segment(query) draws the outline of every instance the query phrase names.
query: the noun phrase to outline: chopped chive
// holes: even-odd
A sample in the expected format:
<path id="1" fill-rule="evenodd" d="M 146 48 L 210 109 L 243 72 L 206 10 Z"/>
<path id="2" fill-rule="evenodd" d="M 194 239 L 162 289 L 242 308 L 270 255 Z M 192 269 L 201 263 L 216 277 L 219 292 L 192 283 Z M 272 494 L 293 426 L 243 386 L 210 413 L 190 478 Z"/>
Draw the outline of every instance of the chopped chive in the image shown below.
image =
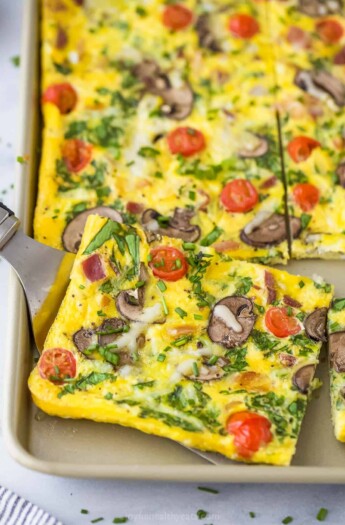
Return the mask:
<path id="1" fill-rule="evenodd" d="M 194 375 L 197 377 L 199 376 L 199 371 L 198 366 L 196 362 L 193 362 L 192 366 Z"/>
<path id="2" fill-rule="evenodd" d="M 164 314 L 167 315 L 168 315 L 169 311 L 165 300 L 164 296 L 162 296 L 161 299 L 163 307 Z"/>
<path id="3" fill-rule="evenodd" d="M 79 287 L 81 290 L 85 289 L 85 286 L 83 285 L 79 285 Z"/>
<path id="4" fill-rule="evenodd" d="M 152 260 L 152 256 L 153 255 L 149 254 L 147 256 L 147 262 L 151 262 Z"/>
<path id="5" fill-rule="evenodd" d="M 178 269 L 180 269 L 182 266 L 181 260 L 178 258 L 175 260 L 175 267 Z"/>
<path id="6" fill-rule="evenodd" d="M 139 288 L 145 285 L 145 281 L 139 281 L 135 284 L 135 288 Z"/>
<path id="7" fill-rule="evenodd" d="M 157 357 L 157 361 L 161 362 L 165 361 L 166 357 L 166 355 L 164 354 L 159 354 Z"/>
<path id="8" fill-rule="evenodd" d="M 215 365 L 217 362 L 219 357 L 217 355 L 213 355 L 208 361 L 208 364 L 211 365 Z"/>
<path id="9" fill-rule="evenodd" d="M 59 367 L 56 365 L 54 366 L 54 370 L 57 376 L 59 375 L 60 371 Z"/>
<path id="10" fill-rule="evenodd" d="M 98 310 L 97 313 L 98 316 L 105 317 L 106 315 L 102 310 Z"/>
<path id="11" fill-rule="evenodd" d="M 20 65 L 20 56 L 18 55 L 11 57 L 11 59 L 10 59 L 12 63 L 15 67 L 19 67 Z"/>
<path id="12" fill-rule="evenodd" d="M 196 197 L 196 192 L 194 191 L 189 191 L 189 199 L 193 201 L 195 201 Z"/>
<path id="13" fill-rule="evenodd" d="M 160 279 L 157 283 L 157 286 L 161 292 L 164 292 L 167 288 L 165 283 L 161 280 Z"/>
<path id="14" fill-rule="evenodd" d="M 208 514 L 205 510 L 199 509 L 196 514 L 197 514 L 197 515 L 199 519 L 200 520 L 208 516 L 206 515 Z"/>
<path id="15" fill-rule="evenodd" d="M 96 343 L 89 345 L 84 351 L 84 353 L 90 353 L 94 351 L 94 350 L 98 350 L 100 347 L 101 346 L 97 343 Z"/>
<path id="16" fill-rule="evenodd" d="M 176 310 L 175 311 L 181 318 L 182 319 L 188 315 L 187 312 L 182 309 L 183 308 L 178 307 L 174 309 Z"/>
<path id="17" fill-rule="evenodd" d="M 113 398 L 113 394 L 109 392 L 110 393 L 105 394 L 104 397 L 106 400 L 111 400 Z"/>
<path id="18" fill-rule="evenodd" d="M 317 520 L 320 521 L 325 521 L 327 517 L 328 513 L 328 509 L 324 508 L 320 508 L 320 509 L 316 517 Z"/>
<path id="19" fill-rule="evenodd" d="M 183 244 L 182 245 L 184 250 L 194 250 L 196 247 L 195 243 L 189 242 L 183 242 Z"/>
<path id="20" fill-rule="evenodd" d="M 300 288 L 303 288 L 305 285 L 304 281 L 300 280 L 302 281 L 298 281 L 300 282 L 298 283 Z"/>
<path id="21" fill-rule="evenodd" d="M 119 348 L 118 347 L 118 345 L 114 342 L 112 343 L 110 343 L 104 346 L 104 349 L 108 350 L 113 349 Z"/>
<path id="22" fill-rule="evenodd" d="M 96 518 L 93 520 L 91 520 L 91 523 L 97 523 L 102 521 L 105 519 L 102 517 L 98 517 L 100 518 Z"/>
<path id="23" fill-rule="evenodd" d="M 194 314 L 194 319 L 197 320 L 203 320 L 203 316 L 199 314 Z"/>
<path id="24" fill-rule="evenodd" d="M 80 513 L 81 511 L 81 514 L 87 514 L 90 512 L 86 509 L 81 509 Z"/>
<path id="25" fill-rule="evenodd" d="M 293 312 L 292 308 L 289 306 L 287 308 L 287 314 L 288 316 L 292 316 Z"/>
<path id="26" fill-rule="evenodd" d="M 171 346 L 168 346 L 164 348 L 163 351 L 166 352 L 170 350 L 171 350 Z"/>
<path id="27" fill-rule="evenodd" d="M 220 492 L 217 490 L 212 488 L 200 486 L 196 488 L 198 488 L 198 490 L 214 494 L 218 494 Z"/>
<path id="28" fill-rule="evenodd" d="M 183 346 L 185 344 L 189 341 L 191 340 L 191 336 L 183 336 L 173 341 L 172 344 L 177 347 Z"/>
<path id="29" fill-rule="evenodd" d="M 290 516 L 285 517 L 282 521 L 282 524 L 286 525 L 290 524 L 293 520 L 294 519 Z"/>
<path id="30" fill-rule="evenodd" d="M 126 523 L 128 522 L 128 518 L 126 517 L 117 517 L 113 519 L 113 523 L 116 524 Z"/>
<path id="31" fill-rule="evenodd" d="M 251 511 L 249 513 L 250 518 L 255 518 L 256 516 L 255 512 Z"/>

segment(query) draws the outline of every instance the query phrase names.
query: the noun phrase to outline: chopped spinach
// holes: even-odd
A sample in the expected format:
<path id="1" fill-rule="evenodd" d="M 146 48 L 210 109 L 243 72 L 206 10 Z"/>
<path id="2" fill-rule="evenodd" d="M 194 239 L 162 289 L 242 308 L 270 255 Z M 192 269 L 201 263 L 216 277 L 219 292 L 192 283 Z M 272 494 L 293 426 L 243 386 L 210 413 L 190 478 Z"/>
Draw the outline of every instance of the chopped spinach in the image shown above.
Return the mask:
<path id="1" fill-rule="evenodd" d="M 103 244 L 114 236 L 114 234 L 117 234 L 122 231 L 122 229 L 119 223 L 109 220 L 108 220 L 98 232 L 95 236 L 91 241 L 83 253 L 84 255 L 89 254 L 101 247 Z"/>
<path id="2" fill-rule="evenodd" d="M 113 381 L 117 378 L 113 374 L 107 373 L 102 373 L 92 372 L 86 376 L 82 376 L 78 377 L 78 379 L 71 381 L 66 385 L 62 388 L 58 395 L 58 399 L 68 394 L 73 394 L 77 391 L 86 391 L 88 386 L 94 386 L 107 380 Z"/>

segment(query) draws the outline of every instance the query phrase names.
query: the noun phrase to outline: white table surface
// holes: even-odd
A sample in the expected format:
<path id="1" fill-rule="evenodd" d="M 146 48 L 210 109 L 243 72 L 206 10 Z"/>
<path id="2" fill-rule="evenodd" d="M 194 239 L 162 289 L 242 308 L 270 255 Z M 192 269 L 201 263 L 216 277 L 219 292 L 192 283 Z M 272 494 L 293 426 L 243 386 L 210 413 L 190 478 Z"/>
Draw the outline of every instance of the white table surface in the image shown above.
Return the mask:
<path id="1" fill-rule="evenodd" d="M 8 287 L 8 269 L 4 261 L 0 262 L 0 484 L 12 489 L 51 512 L 66 525 L 83 525 L 98 517 L 105 517 L 101 525 L 111 523 L 114 517 L 129 516 L 129 523 L 138 525 L 157 524 L 194 523 L 220 525 L 275 525 L 288 515 L 294 517 L 293 525 L 310 525 L 319 523 L 315 517 L 319 507 L 328 507 L 329 513 L 326 523 L 330 525 L 345 525 L 345 486 L 269 485 L 242 485 L 236 484 L 222 485 L 208 484 L 220 491 L 215 495 L 197 491 L 197 484 L 80 480 L 52 477 L 29 471 L 15 463 L 9 456 L 5 448 L 1 433 L 2 378 L 4 358 L 3 345 L 6 329 L 6 299 Z M 12 65 L 10 58 L 19 54 L 22 0 L 0 0 L 0 199 L 10 206 L 14 203 L 12 186 L 16 155 L 26 153 L 16 151 L 16 139 L 19 125 L 25 125 L 18 122 L 19 69 Z M 206 519 L 199 520 L 195 514 L 199 508 L 210 512 Z M 79 513 L 83 507 L 91 512 L 87 516 Z M 255 519 L 250 518 L 249 511 L 255 512 Z"/>

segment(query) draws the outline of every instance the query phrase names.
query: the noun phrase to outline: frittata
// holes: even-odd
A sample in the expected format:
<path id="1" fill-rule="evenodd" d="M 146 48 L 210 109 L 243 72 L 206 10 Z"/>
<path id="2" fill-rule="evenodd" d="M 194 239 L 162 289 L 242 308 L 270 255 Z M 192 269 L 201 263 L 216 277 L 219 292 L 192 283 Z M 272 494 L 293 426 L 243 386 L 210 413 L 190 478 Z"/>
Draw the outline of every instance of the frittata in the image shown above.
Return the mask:
<path id="1" fill-rule="evenodd" d="M 332 409 L 332 416 L 336 438 L 340 441 L 345 442 L 345 299 L 341 298 L 336 298 L 333 302 L 328 315 L 328 340 L 329 354 L 330 376 L 331 399 Z"/>
<path id="2" fill-rule="evenodd" d="M 44 120 L 43 147 L 34 229 L 36 240 L 76 253 L 88 213 L 95 211 L 128 224 L 142 224 L 150 237 L 161 234 L 208 246 L 239 259 L 267 262 L 286 262 L 288 253 L 282 173 L 274 99 L 275 83 L 271 47 L 265 6 L 255 1 L 229 3 L 225 0 L 204 1 L 190 0 L 177 4 L 157 0 L 139 1 L 113 0 L 101 1 L 45 0 L 43 4 L 42 29 L 42 108 Z M 300 220 L 291 223 L 294 236 L 300 232 Z"/>
<path id="3" fill-rule="evenodd" d="M 69 418 L 83 418 L 129 426 L 145 432 L 170 438 L 191 447 L 218 452 L 232 459 L 246 462 L 288 465 L 293 456 L 308 397 L 314 385 L 313 378 L 321 344 L 325 337 L 327 311 L 332 297 L 332 287 L 321 280 L 298 276 L 257 264 L 234 260 L 209 248 L 200 249 L 195 243 L 164 237 L 149 244 L 142 229 L 93 215 L 89 217 L 72 272 L 70 285 L 57 317 L 48 335 L 43 352 L 29 379 L 29 385 L 35 404 L 49 414 Z"/>
<path id="4" fill-rule="evenodd" d="M 338 0 L 295 0 L 284 2 L 273 0 L 267 4 L 272 36 L 272 48 L 276 50 L 274 59 L 277 82 L 277 108 L 280 113 L 281 132 L 284 155 L 284 164 L 288 187 L 288 210 L 294 221 L 299 217 L 302 227 L 301 232 L 292 242 L 292 258 L 345 258 L 345 141 L 344 130 L 345 82 L 344 75 L 345 53 L 345 21 L 342 2 Z"/>

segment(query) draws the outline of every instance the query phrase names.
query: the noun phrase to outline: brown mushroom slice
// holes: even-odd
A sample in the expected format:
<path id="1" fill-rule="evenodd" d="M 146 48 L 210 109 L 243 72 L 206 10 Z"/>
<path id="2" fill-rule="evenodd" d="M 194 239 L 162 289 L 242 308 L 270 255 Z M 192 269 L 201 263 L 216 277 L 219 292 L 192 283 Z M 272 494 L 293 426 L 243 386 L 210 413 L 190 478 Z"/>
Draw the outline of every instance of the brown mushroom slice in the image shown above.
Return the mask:
<path id="1" fill-rule="evenodd" d="M 279 352 L 279 360 L 284 367 L 291 367 L 296 363 L 297 359 L 296 357 L 290 354 L 285 353 L 281 352 L 280 354 Z"/>
<path id="2" fill-rule="evenodd" d="M 81 328 L 81 329 L 74 333 L 72 338 L 75 345 L 79 351 L 88 357 L 91 353 L 86 351 L 89 347 L 97 342 L 97 337 L 94 330 Z"/>
<path id="3" fill-rule="evenodd" d="M 188 83 L 183 86 L 179 88 L 172 88 L 164 90 L 159 93 L 163 99 L 163 103 L 160 109 L 163 114 L 168 118 L 176 120 L 182 120 L 189 116 L 193 108 L 194 98 L 193 91 Z"/>
<path id="4" fill-rule="evenodd" d="M 243 296 L 228 296 L 217 302 L 212 310 L 207 330 L 209 336 L 212 341 L 221 345 L 227 348 L 234 348 L 243 344 L 248 338 L 253 328 L 256 317 L 253 311 L 253 304 L 251 300 Z"/>
<path id="5" fill-rule="evenodd" d="M 168 78 L 161 70 L 158 64 L 154 60 L 146 59 L 141 62 L 133 67 L 132 70 L 133 75 L 142 83 L 144 84 L 146 90 L 154 94 L 160 94 L 164 90 L 170 87 L 170 82 Z"/>
<path id="6" fill-rule="evenodd" d="M 331 14 L 338 13 L 342 12 L 342 4 L 341 0 L 299 0 L 299 10 L 303 13 L 311 17 L 320 17 L 325 16 Z"/>
<path id="7" fill-rule="evenodd" d="M 321 341 L 323 342 L 327 341 L 326 330 L 327 319 L 327 315 L 328 309 L 325 307 L 321 308 L 318 308 L 308 315 L 304 322 L 305 329 L 306 333 L 310 339 L 317 341 Z"/>
<path id="8" fill-rule="evenodd" d="M 163 235 L 175 238 L 179 238 L 187 242 L 195 242 L 200 236 L 200 230 L 199 226 L 190 223 L 191 218 L 194 216 L 194 212 L 181 208 L 175 208 L 173 217 L 169 219 L 166 227 L 161 226 L 158 219 L 163 216 L 154 209 L 147 209 L 143 214 L 141 220 L 142 225 L 147 233 L 148 242 L 151 242 L 157 238 L 157 235 Z"/>
<path id="9" fill-rule="evenodd" d="M 344 189 L 345 187 L 345 160 L 342 160 L 337 167 L 336 171 L 336 175 L 338 176 L 339 183 Z"/>
<path id="10" fill-rule="evenodd" d="M 345 331 L 339 331 L 329 335 L 329 355 L 330 367 L 339 373 L 345 372 Z"/>
<path id="11" fill-rule="evenodd" d="M 114 342 L 124 330 L 125 327 L 128 326 L 126 322 L 119 318 L 109 318 L 104 321 L 101 326 L 97 329 L 98 339 L 100 346 L 105 346 Z"/>
<path id="12" fill-rule="evenodd" d="M 260 214 L 259 212 L 256 217 L 241 231 L 240 237 L 243 242 L 254 247 L 265 247 L 278 244 L 287 239 L 288 235 L 286 225 L 286 220 L 284 215 L 276 213 L 271 214 L 268 212 Z M 290 219 L 290 225 L 292 237 L 297 238 L 301 230 L 301 222 L 299 218 L 291 216 Z"/>
<path id="13" fill-rule="evenodd" d="M 319 99 L 324 100 L 326 95 L 331 96 L 337 106 L 342 107 L 345 105 L 345 85 L 340 80 L 324 70 L 316 70 L 312 71 L 304 70 L 299 70 L 296 75 L 294 80 L 296 85 L 311 95 Z"/>
<path id="14" fill-rule="evenodd" d="M 142 287 L 131 290 L 126 290 L 119 293 L 116 299 L 116 307 L 120 314 L 127 319 L 137 322 L 139 318 L 143 311 L 144 302 L 145 298 L 145 286 L 140 286 Z M 139 280 L 146 283 L 148 279 L 148 274 L 145 266 L 142 262 L 140 266 L 139 276 Z"/>
<path id="15" fill-rule="evenodd" d="M 310 385 L 315 373 L 316 365 L 310 364 L 302 367 L 297 370 L 293 376 L 292 380 L 295 387 L 303 394 L 307 394 L 309 390 Z"/>
<path id="16" fill-rule="evenodd" d="M 122 223 L 123 221 L 120 213 L 112 208 L 104 206 L 99 206 L 82 212 L 72 219 L 67 225 L 63 233 L 62 238 L 63 247 L 69 252 L 76 253 L 78 251 L 87 219 L 89 215 L 96 214 L 110 219 L 114 221 Z"/>
<path id="17" fill-rule="evenodd" d="M 224 372 L 223 368 L 229 361 L 225 358 L 220 357 L 215 365 L 210 365 L 207 359 L 204 360 L 202 365 L 198 371 L 198 375 L 193 374 L 191 375 L 184 375 L 192 380 L 197 381 L 206 382 L 220 379 L 224 376 L 225 372 Z"/>
<path id="18" fill-rule="evenodd" d="M 195 26 L 196 31 L 198 35 L 199 46 L 214 52 L 221 52 L 222 50 L 221 46 L 211 26 L 211 19 L 209 13 L 204 13 L 198 17 Z"/>
<path id="19" fill-rule="evenodd" d="M 264 155 L 268 152 L 269 146 L 267 139 L 264 137 L 258 136 L 254 136 L 257 140 L 251 143 L 248 142 L 238 153 L 240 157 L 245 158 L 255 158 L 260 157 Z"/>

